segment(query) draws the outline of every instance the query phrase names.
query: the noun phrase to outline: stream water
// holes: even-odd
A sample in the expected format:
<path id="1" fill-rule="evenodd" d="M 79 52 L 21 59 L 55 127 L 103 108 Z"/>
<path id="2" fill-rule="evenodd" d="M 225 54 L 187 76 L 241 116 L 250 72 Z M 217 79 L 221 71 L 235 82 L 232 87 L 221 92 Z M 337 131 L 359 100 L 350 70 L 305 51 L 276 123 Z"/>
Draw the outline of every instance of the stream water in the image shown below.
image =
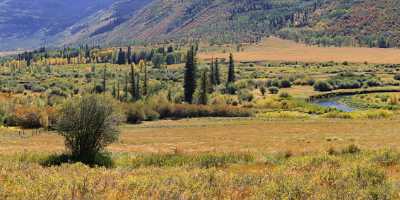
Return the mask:
<path id="1" fill-rule="evenodd" d="M 332 98 L 322 99 L 315 102 L 317 104 L 324 107 L 335 108 L 338 110 L 345 112 L 351 112 L 358 109 L 354 108 L 353 108 L 347 105 L 340 102 L 340 99 L 345 97 L 334 97 Z"/>

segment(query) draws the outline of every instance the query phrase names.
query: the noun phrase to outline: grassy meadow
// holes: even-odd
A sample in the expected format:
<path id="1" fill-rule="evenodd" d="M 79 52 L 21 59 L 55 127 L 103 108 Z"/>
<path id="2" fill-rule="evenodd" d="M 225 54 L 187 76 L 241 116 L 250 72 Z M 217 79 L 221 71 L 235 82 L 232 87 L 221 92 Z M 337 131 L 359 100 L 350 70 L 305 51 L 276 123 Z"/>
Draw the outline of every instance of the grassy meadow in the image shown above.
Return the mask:
<path id="1" fill-rule="evenodd" d="M 344 62 L 363 63 L 365 62 L 377 64 L 394 64 L 399 63 L 398 56 L 400 50 L 396 49 L 363 48 L 351 47 L 326 47 L 312 46 L 299 43 L 274 37 L 270 37 L 263 40 L 256 45 L 244 45 L 239 48 L 241 51 L 234 54 L 237 60 L 244 62 L 276 61 L 307 62 L 328 62 L 332 61 L 339 62 Z M 215 48 L 207 48 L 199 54 L 199 57 L 203 59 L 211 59 L 212 57 L 227 58 L 226 52 L 236 52 L 238 47 L 226 46 L 225 47 Z"/>
<path id="2" fill-rule="evenodd" d="M 304 120 L 213 119 L 189 119 L 191 120 L 150 122 L 137 126 L 126 125 L 122 127 L 122 134 L 118 142 L 106 149 L 113 154 L 114 166 L 108 169 L 101 167 L 91 168 L 82 164 L 65 164 L 49 167 L 42 164 L 50 154 L 64 151 L 62 138 L 50 132 L 43 132 L 32 136 L 28 129 L 25 136 L 20 136 L 14 131 L 2 134 L 2 142 L 0 151 L 1 181 L 1 198 L 6 199 L 133 199 L 202 199 L 206 198 L 251 199 L 360 199 L 399 199 L 400 164 L 399 141 L 397 130 L 399 119 L 385 120 L 332 120 L 328 119 Z"/>
<path id="3" fill-rule="evenodd" d="M 134 64 L 118 63 L 120 53 L 128 48 L 78 49 L 71 58 L 63 53 L 76 50 L 36 52 L 29 62 L 15 57 L 6 57 L 0 63 L 0 199 L 297 199 L 400 199 L 400 193 L 400 94 L 392 91 L 400 90 L 400 65 L 396 64 L 398 49 L 334 48 L 311 47 L 271 38 L 257 46 L 243 46 L 244 50 L 234 54 L 235 82 L 227 85 L 230 46 L 224 47 L 199 45 L 199 52 L 197 62 L 198 72 L 210 73 L 211 58 L 218 58 L 220 82 L 209 87 L 203 76 L 198 80 L 192 104 L 184 103 L 185 55 L 187 46 L 155 47 L 143 46 L 132 48 L 138 62 Z M 109 106 L 115 110 L 120 136 L 101 152 L 104 157 L 95 157 L 96 165 L 88 165 L 68 159 L 67 154 L 71 153 L 64 137 L 60 135 L 60 119 L 66 111 L 62 109 L 90 93 L 109 100 Z M 351 113 L 336 107 L 325 106 L 313 99 L 330 101 L 352 107 Z"/>

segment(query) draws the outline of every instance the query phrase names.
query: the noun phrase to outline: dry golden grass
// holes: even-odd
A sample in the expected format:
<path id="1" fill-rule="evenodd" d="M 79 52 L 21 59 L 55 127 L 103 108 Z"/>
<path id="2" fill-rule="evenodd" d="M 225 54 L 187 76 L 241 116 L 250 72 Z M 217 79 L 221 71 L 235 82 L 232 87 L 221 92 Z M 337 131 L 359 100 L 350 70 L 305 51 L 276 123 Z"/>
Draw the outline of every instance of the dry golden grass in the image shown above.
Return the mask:
<path id="1" fill-rule="evenodd" d="M 4 52 L 0 52 L 0 58 L 1 56 L 5 56 L 14 55 L 19 53 L 23 53 L 23 51 L 2 51 Z"/>
<path id="2" fill-rule="evenodd" d="M 268 121 L 257 119 L 192 119 L 188 120 L 147 122 L 141 125 L 123 125 L 120 141 L 107 148 L 112 152 L 134 152 L 147 153 L 170 152 L 177 150 L 189 153 L 214 151 L 219 152 L 280 152 L 289 150 L 295 153 L 325 151 L 330 147 L 340 148 L 353 143 L 367 149 L 377 149 L 385 147 L 400 148 L 399 119 L 385 120 L 341 120 L 323 119 Z M 27 130 L 27 136 L 21 138 L 16 131 L 8 130 L 0 133 L 0 153 L 20 152 L 24 151 L 43 152 L 59 152 L 64 150 L 62 138 L 53 133 L 45 133 L 35 136 L 31 136 L 31 132 Z"/>
<path id="3" fill-rule="evenodd" d="M 283 92 L 287 92 L 291 95 L 297 97 L 307 98 L 308 97 L 312 95 L 318 94 L 318 92 L 314 90 L 312 86 L 294 86 L 290 88 L 285 88 L 279 89 Z"/>
<path id="4" fill-rule="evenodd" d="M 337 47 L 326 47 L 309 46 L 291 41 L 279 39 L 280 38 L 270 37 L 261 42 L 259 45 L 256 45 L 245 47 L 243 52 L 238 52 L 234 53 L 234 56 L 237 61 L 247 62 L 264 61 L 289 61 L 312 62 L 330 62 L 328 61 L 342 62 L 346 61 L 354 63 L 361 63 L 365 62 L 372 63 L 400 63 L 399 57 L 400 53 L 400 49 L 361 48 L 345 47 L 341 48 Z M 212 51 L 205 53 L 200 53 L 199 56 L 201 59 L 222 58 L 229 58 L 227 53 Z"/>

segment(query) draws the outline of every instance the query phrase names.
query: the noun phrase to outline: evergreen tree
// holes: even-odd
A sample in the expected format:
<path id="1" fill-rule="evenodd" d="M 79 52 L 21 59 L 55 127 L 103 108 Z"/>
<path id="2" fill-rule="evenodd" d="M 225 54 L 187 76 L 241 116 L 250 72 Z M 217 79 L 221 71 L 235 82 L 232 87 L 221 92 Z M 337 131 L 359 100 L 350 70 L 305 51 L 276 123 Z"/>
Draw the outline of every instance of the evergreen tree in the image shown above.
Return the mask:
<path id="1" fill-rule="evenodd" d="M 106 67 L 108 66 L 104 66 L 103 75 L 103 83 L 102 81 L 103 87 L 103 93 L 105 93 L 107 89 L 106 86 L 106 80 L 107 82 L 106 78 L 107 79 L 106 75 L 107 71 Z"/>
<path id="2" fill-rule="evenodd" d="M 214 63 L 215 67 L 214 65 L 214 70 L 215 76 L 214 74 L 215 80 L 216 85 L 220 85 L 221 84 L 220 77 L 219 63 L 218 58 L 216 58 Z"/>
<path id="3" fill-rule="evenodd" d="M 136 78 L 134 66 L 134 64 L 131 64 L 131 73 L 130 71 L 131 79 L 131 94 L 134 101 L 138 100 L 136 99 L 137 95 L 136 92 L 137 94 L 136 87 L 136 82 L 135 78 Z"/>
<path id="4" fill-rule="evenodd" d="M 116 98 L 117 94 L 116 96 L 116 86 L 115 82 L 113 83 L 112 94 L 113 98 Z"/>
<path id="5" fill-rule="evenodd" d="M 204 70 L 201 77 L 201 82 L 199 98 L 199 104 L 206 105 L 207 105 L 208 101 L 208 85 L 207 74 L 207 70 Z"/>
<path id="6" fill-rule="evenodd" d="M 389 46 L 389 45 L 385 37 L 384 36 L 380 36 L 378 39 L 378 40 L 377 44 L 378 42 L 378 47 L 381 48 L 388 48 Z"/>
<path id="7" fill-rule="evenodd" d="M 132 64 L 132 51 L 130 46 L 128 47 L 127 56 L 127 60 L 128 64 Z"/>
<path id="8" fill-rule="evenodd" d="M 139 64 L 138 63 L 138 56 L 136 52 L 133 52 L 133 54 L 131 58 L 131 63 Z"/>
<path id="9" fill-rule="evenodd" d="M 235 69 L 233 56 L 232 52 L 229 57 L 228 73 L 228 75 L 227 84 L 234 83 L 235 81 Z"/>
<path id="10" fill-rule="evenodd" d="M 143 85 L 143 95 L 146 96 L 147 96 L 148 92 L 148 76 L 147 65 L 144 64 L 144 79 L 143 82 L 144 82 Z M 140 61 L 142 62 L 144 63 L 144 61 Z"/>
<path id="11" fill-rule="evenodd" d="M 120 101 L 121 100 L 120 95 L 120 81 L 119 76 L 118 74 L 117 81 L 117 87 L 116 98 Z"/>
<path id="12" fill-rule="evenodd" d="M 117 64 L 122 65 L 126 63 L 125 52 L 121 49 L 123 48 L 120 48 L 118 53 L 117 60 Z"/>
<path id="13" fill-rule="evenodd" d="M 85 58 L 89 59 L 90 57 L 90 49 L 88 45 L 86 43 L 85 47 L 84 51 L 85 51 L 84 53 L 85 55 L 84 54 Z"/>
<path id="14" fill-rule="evenodd" d="M 129 74 L 125 73 L 125 88 L 124 89 L 125 95 L 124 99 L 125 97 L 125 101 L 128 101 L 129 94 L 127 93 L 129 93 L 128 84 L 128 75 Z"/>
<path id="15" fill-rule="evenodd" d="M 134 75 L 136 76 L 135 79 L 136 80 L 135 87 L 135 94 L 134 98 L 135 100 L 139 100 L 141 98 L 140 87 L 140 75 L 141 74 L 137 73 Z"/>
<path id="16" fill-rule="evenodd" d="M 211 85 L 211 86 L 215 86 L 216 84 L 215 69 L 214 63 L 214 59 L 212 58 L 210 65 L 210 74 L 209 72 L 210 78 L 209 77 Z"/>
<path id="17" fill-rule="evenodd" d="M 172 92 L 169 88 L 168 90 L 167 95 L 167 100 L 170 102 L 172 102 L 172 98 L 173 100 L 172 96 Z"/>
<path id="18" fill-rule="evenodd" d="M 185 66 L 184 83 L 184 98 L 185 102 L 190 103 L 190 105 L 193 101 L 193 95 L 196 89 L 196 71 L 197 69 L 194 49 L 193 45 L 190 50 L 187 53 L 187 58 Z"/>

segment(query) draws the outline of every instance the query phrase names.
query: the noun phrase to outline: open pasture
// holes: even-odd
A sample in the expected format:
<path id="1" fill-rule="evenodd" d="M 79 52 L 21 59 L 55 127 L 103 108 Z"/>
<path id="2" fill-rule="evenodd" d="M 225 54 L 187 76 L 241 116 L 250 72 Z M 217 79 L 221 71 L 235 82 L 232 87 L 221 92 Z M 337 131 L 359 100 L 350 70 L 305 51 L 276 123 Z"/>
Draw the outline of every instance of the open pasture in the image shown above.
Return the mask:
<path id="1" fill-rule="evenodd" d="M 111 153 L 172 153 L 177 150 L 184 153 L 227 152 L 242 152 L 269 153 L 290 151 L 298 155 L 303 153 L 318 152 L 325 152 L 329 147 L 340 148 L 354 143 L 365 149 L 374 150 L 387 147 L 400 148 L 400 136 L 398 132 L 400 119 L 374 120 L 351 120 L 329 119 L 283 120 L 276 119 L 272 120 L 252 119 L 216 119 L 206 118 L 171 121 L 173 120 L 151 122 L 147 122 L 141 125 L 125 125 L 121 127 L 122 132 L 119 141 L 108 148 Z M 26 136 L 19 136 L 17 130 L 9 130 L 1 134 L 1 139 L 0 153 L 5 154 L 12 152 L 59 152 L 64 150 L 62 137 L 50 132 L 45 132 L 32 136 L 33 131 L 25 130 Z"/>
<path id="2" fill-rule="evenodd" d="M 395 64 L 400 63 L 399 55 L 400 51 L 399 49 L 362 48 L 352 47 L 327 47 L 311 46 L 277 38 L 275 37 L 270 37 L 255 45 L 244 46 L 242 51 L 234 53 L 235 58 L 239 61 L 244 62 L 276 61 L 309 62 L 328 62 L 332 61 L 337 62 L 342 62 L 363 63 L 365 62 L 379 64 Z M 223 52 L 236 51 L 235 47 L 224 47 L 222 48 L 214 48 L 209 51 L 205 50 L 199 54 L 199 58 L 203 59 L 220 58 L 228 59 L 227 54 Z"/>

